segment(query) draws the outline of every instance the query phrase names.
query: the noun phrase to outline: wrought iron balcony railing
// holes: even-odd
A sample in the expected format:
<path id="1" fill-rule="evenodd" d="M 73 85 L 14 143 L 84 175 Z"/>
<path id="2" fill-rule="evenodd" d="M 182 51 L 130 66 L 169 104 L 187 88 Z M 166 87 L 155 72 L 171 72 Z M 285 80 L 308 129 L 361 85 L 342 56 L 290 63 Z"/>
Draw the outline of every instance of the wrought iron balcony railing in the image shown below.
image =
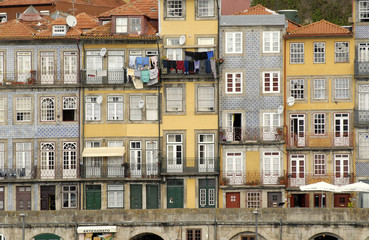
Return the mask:
<path id="1" fill-rule="evenodd" d="M 313 134 L 307 133 L 301 132 L 303 133 L 289 133 L 287 137 L 286 136 L 287 147 L 298 148 L 330 148 L 334 147 L 338 148 L 345 147 L 353 147 L 354 140 L 353 137 L 353 133 L 346 132 L 342 132 L 319 134 Z"/>
<path id="2" fill-rule="evenodd" d="M 356 78 L 359 77 L 369 77 L 369 62 L 355 61 L 354 66 L 354 73 Z"/>
<path id="3" fill-rule="evenodd" d="M 229 127 L 225 128 L 220 128 L 220 134 L 219 138 L 222 143 L 231 142 L 267 142 L 280 141 L 284 140 L 284 132 L 282 127 L 256 127 L 252 128 L 234 127 Z"/>
<path id="4" fill-rule="evenodd" d="M 210 174 L 219 173 L 219 158 L 214 157 L 208 158 L 203 158 L 197 157 L 199 158 L 169 158 L 163 159 L 161 169 L 162 173 L 197 173 L 206 174 L 206 173 Z"/>
<path id="5" fill-rule="evenodd" d="M 271 171 L 267 170 L 263 171 L 245 171 L 247 172 L 241 171 L 236 170 L 234 171 L 221 171 L 220 185 L 247 185 L 251 186 L 262 185 L 285 185 L 286 181 L 285 172 L 276 170 L 277 171 Z"/>
<path id="6" fill-rule="evenodd" d="M 359 127 L 361 126 L 366 127 L 364 126 L 369 126 L 369 110 L 354 110 L 354 122 L 355 126 Z"/>
<path id="7" fill-rule="evenodd" d="M 124 70 L 123 69 L 121 70 L 82 70 L 82 80 L 83 84 L 119 84 L 128 83 L 128 82 L 125 78 Z"/>
<path id="8" fill-rule="evenodd" d="M 322 181 L 335 185 L 339 186 L 348 184 L 353 183 L 354 179 L 354 174 L 352 173 L 330 173 L 318 174 L 310 172 L 304 173 L 306 172 L 302 173 L 298 173 L 296 174 L 292 173 L 288 173 L 287 176 L 287 181 L 288 187 L 297 187 L 306 185 L 311 184 Z"/>

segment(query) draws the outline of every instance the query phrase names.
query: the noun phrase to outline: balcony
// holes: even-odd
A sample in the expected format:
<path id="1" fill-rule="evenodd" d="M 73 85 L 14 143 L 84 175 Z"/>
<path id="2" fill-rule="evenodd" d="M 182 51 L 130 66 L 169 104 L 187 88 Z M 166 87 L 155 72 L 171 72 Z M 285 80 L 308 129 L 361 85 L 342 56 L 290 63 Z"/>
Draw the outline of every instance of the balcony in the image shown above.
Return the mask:
<path id="1" fill-rule="evenodd" d="M 159 176 L 159 163 L 129 163 L 128 166 L 127 177 L 130 178 L 158 178 Z"/>
<path id="2" fill-rule="evenodd" d="M 345 132 L 341 133 L 337 132 L 338 133 L 327 133 L 323 135 L 318 135 L 302 133 L 290 133 L 287 139 L 287 147 L 290 148 L 345 148 L 349 148 L 353 147 L 354 139 L 352 133 Z"/>
<path id="3" fill-rule="evenodd" d="M 279 127 L 257 127 L 253 128 L 231 127 L 226 128 L 220 128 L 219 138 L 222 143 L 243 142 L 241 143 L 253 143 L 278 142 L 284 140 L 284 133 L 283 128 Z"/>
<path id="4" fill-rule="evenodd" d="M 286 183 L 285 179 L 286 179 L 284 171 L 269 171 L 248 171 L 244 172 L 240 171 L 222 171 L 221 174 L 220 185 L 246 185 L 250 186 L 269 185 L 285 185 Z"/>
<path id="5" fill-rule="evenodd" d="M 118 84 L 129 83 L 125 79 L 125 77 L 124 70 L 83 70 L 82 73 L 83 84 Z"/>
<path id="6" fill-rule="evenodd" d="M 363 62 L 355 61 L 354 65 L 355 71 L 354 69 L 355 78 L 369 78 L 369 62 Z"/>
<path id="7" fill-rule="evenodd" d="M 174 159 L 163 159 L 162 168 L 162 173 L 165 174 L 200 174 L 204 175 L 215 174 L 219 173 L 219 158 L 213 157 L 215 158 L 196 158 Z"/>
<path id="8" fill-rule="evenodd" d="M 49 166 L 48 168 L 36 168 L 38 167 L 30 168 L 10 168 L 0 169 L 0 180 L 27 180 L 36 179 L 40 180 L 47 179 L 76 179 L 78 176 L 78 168 L 64 168 L 63 166 L 59 166 L 53 167 Z"/>
<path id="9" fill-rule="evenodd" d="M 354 123 L 355 127 L 365 127 L 369 126 L 369 110 L 356 110 L 355 108 L 354 113 Z"/>
<path id="10" fill-rule="evenodd" d="M 302 173 L 298 174 L 288 174 L 287 179 L 287 183 L 288 187 L 298 187 L 322 181 L 335 185 L 339 186 L 344 185 L 346 185 L 354 182 L 354 177 L 353 173 L 344 173 L 342 174 L 338 173 L 334 173 L 319 175 L 312 173 Z"/>
<path id="11" fill-rule="evenodd" d="M 7 72 L 0 75 L 0 85 L 8 87 L 16 85 L 18 87 L 25 87 L 33 85 L 46 85 L 44 86 L 50 85 L 55 86 L 53 85 L 78 84 L 79 71 L 72 71 L 74 72 L 68 71 L 61 72 L 53 71 L 42 71 L 32 70 L 28 72 Z"/>

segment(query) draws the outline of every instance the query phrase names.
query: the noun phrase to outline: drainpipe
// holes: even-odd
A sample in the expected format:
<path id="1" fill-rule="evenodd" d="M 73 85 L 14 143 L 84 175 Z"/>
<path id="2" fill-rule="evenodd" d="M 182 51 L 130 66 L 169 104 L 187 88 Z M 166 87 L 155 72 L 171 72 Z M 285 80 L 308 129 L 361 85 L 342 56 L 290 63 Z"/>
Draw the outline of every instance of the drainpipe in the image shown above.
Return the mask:
<path id="1" fill-rule="evenodd" d="M 217 240 L 217 220 L 215 216 L 214 221 L 214 240 Z"/>
<path id="2" fill-rule="evenodd" d="M 161 175 L 161 168 L 162 164 L 161 154 L 160 148 L 161 150 L 161 141 L 160 137 L 161 131 L 161 111 L 161 95 L 160 91 L 162 86 L 161 71 L 160 73 L 161 65 L 161 58 L 159 42 L 160 41 L 160 37 L 158 35 L 157 41 L 156 39 L 158 54 L 158 68 L 159 80 L 158 78 L 159 83 L 159 87 L 157 87 L 158 93 L 158 159 L 159 163 L 158 170 Z M 160 6 L 160 1 L 159 4 Z"/>
<path id="3" fill-rule="evenodd" d="M 218 157 L 217 162 L 218 160 L 218 166 L 219 172 L 220 174 L 220 150 L 219 131 L 219 122 L 220 116 L 219 118 L 220 110 L 220 94 L 219 81 L 221 72 L 222 71 L 218 71 L 217 78 L 216 88 L 217 92 L 217 129 L 218 149 Z M 217 8 L 217 32 L 218 30 L 217 37 L 217 54 L 219 59 L 220 57 L 220 49 L 219 45 L 220 33 L 220 24 L 219 22 L 220 18 L 220 14 L 219 1 L 221 0 L 216 0 Z M 219 208 L 219 174 L 216 177 L 218 184 L 218 190 L 216 196 L 216 207 Z M 220 70 L 220 66 L 218 63 L 219 69 Z M 218 70 L 216 66 L 216 71 Z M 215 224 L 215 228 L 216 230 L 216 226 Z"/>
<path id="4" fill-rule="evenodd" d="M 280 237 L 279 239 L 282 240 L 282 227 L 283 223 L 281 218 L 280 221 L 280 235 L 279 233 Z"/>
<path id="5" fill-rule="evenodd" d="M 283 80 L 284 78 L 283 85 L 283 94 L 284 102 L 283 100 L 284 112 L 284 123 L 283 134 L 285 134 L 285 143 L 289 141 L 288 136 L 287 114 L 286 108 L 287 96 L 287 88 L 286 69 L 286 46 L 287 46 L 286 42 L 286 38 L 284 37 L 284 43 L 283 66 L 283 76 L 284 74 Z M 287 151 L 285 152 L 287 153 L 286 156 L 287 160 L 286 163 L 285 180 L 285 185 L 286 183 L 288 187 L 288 177 L 289 157 Z M 289 203 L 288 196 L 287 197 L 287 208 L 288 206 L 288 201 Z M 286 144 L 284 144 L 284 147 L 286 147 Z"/>
<path id="6" fill-rule="evenodd" d="M 84 133 L 85 127 L 84 129 L 85 117 L 84 104 L 85 89 L 84 84 L 83 77 L 81 77 L 80 81 L 82 89 L 82 99 L 80 99 L 82 104 L 80 104 L 82 110 L 82 122 L 81 126 L 82 128 L 80 132 L 82 133 L 81 140 L 81 149 L 84 149 Z M 86 68 L 86 53 L 83 39 L 82 41 L 83 57 L 83 70 L 87 69 Z M 80 193 L 79 195 L 80 209 L 82 209 L 82 197 Z M 81 157 L 82 161 L 82 165 L 81 163 L 81 159 L 80 162 L 80 170 L 83 163 L 83 159 Z M 82 192 L 81 188 L 82 186 L 81 181 L 80 184 L 80 192 Z M 85 190 L 83 190 L 83 195 L 85 200 Z M 79 74 L 82 75 L 82 74 L 83 73 Z M 82 151 L 79 152 L 82 153 Z M 84 210 L 84 205 L 83 208 Z M 84 75 L 85 77 L 85 74 Z"/>

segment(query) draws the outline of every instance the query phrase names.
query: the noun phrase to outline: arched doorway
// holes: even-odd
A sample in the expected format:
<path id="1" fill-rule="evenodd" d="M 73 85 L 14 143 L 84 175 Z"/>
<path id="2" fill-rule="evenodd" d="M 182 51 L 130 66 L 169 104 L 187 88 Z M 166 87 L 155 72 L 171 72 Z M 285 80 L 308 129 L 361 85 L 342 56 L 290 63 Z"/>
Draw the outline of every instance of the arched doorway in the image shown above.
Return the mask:
<path id="1" fill-rule="evenodd" d="M 130 239 L 133 240 L 163 240 L 163 238 L 155 234 L 149 233 L 142 233 L 144 234 L 140 234 Z"/>
<path id="2" fill-rule="evenodd" d="M 33 240 L 62 240 L 62 238 L 54 234 L 46 233 L 42 234 L 40 234 L 34 237 Z"/>
<path id="3" fill-rule="evenodd" d="M 334 234 L 328 233 L 321 233 L 319 234 L 318 234 L 312 237 L 310 240 L 341 240 L 343 239 L 338 236 Z"/>

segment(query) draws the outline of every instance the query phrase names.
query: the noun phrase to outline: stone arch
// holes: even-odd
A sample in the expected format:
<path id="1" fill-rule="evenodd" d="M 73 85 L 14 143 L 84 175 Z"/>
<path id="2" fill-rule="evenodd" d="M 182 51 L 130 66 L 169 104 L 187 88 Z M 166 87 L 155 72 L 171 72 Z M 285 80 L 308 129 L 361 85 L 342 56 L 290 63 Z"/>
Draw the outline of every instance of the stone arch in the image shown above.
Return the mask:
<path id="1" fill-rule="evenodd" d="M 130 239 L 131 240 L 165 240 L 162 237 L 156 234 L 148 232 L 144 232 L 146 233 L 142 233 L 135 236 Z"/>
<path id="2" fill-rule="evenodd" d="M 63 240 L 60 236 L 50 233 L 42 233 L 44 234 L 39 234 L 33 237 L 32 240 Z"/>
<path id="3" fill-rule="evenodd" d="M 319 233 L 314 235 L 314 236 L 309 239 L 310 240 L 342 240 L 344 239 L 339 236 L 333 233 L 325 232 L 321 233 Z"/>
<path id="4" fill-rule="evenodd" d="M 237 234 L 232 236 L 229 240 L 237 240 L 241 239 L 241 236 L 246 236 L 255 235 L 255 232 L 249 231 L 246 231 L 238 233 Z M 266 238 L 261 235 L 260 234 L 259 232 L 258 235 L 258 240 L 266 240 Z"/>

